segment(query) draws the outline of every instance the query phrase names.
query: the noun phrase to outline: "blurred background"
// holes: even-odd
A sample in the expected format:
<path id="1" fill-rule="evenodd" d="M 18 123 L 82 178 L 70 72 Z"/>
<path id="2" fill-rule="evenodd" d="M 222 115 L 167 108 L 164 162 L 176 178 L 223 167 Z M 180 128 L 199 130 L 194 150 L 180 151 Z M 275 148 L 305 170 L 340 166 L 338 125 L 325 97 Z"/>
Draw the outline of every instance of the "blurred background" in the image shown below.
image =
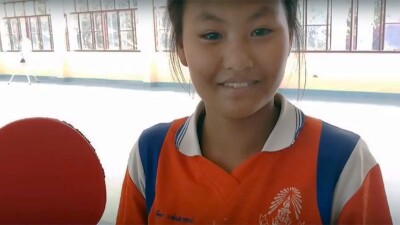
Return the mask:
<path id="1" fill-rule="evenodd" d="M 107 205 L 101 223 L 114 224 L 121 186 L 129 152 L 141 131 L 156 123 L 169 121 L 175 118 L 190 115 L 199 99 L 193 92 L 186 70 L 187 83 L 179 84 L 174 81 L 169 69 L 170 44 L 168 40 L 168 20 L 165 14 L 166 0 L 0 0 L 0 127 L 17 119 L 35 116 L 53 117 L 68 121 L 84 133 L 93 144 L 105 169 L 107 186 Z M 280 91 L 309 115 L 318 117 L 336 125 L 359 133 L 367 142 L 381 166 L 394 222 L 400 225 L 400 178 L 397 173 L 400 169 L 398 161 L 400 116 L 400 0 L 299 0 L 299 17 L 304 35 L 303 42 L 304 48 L 300 51 L 293 49 Z M 29 51 L 24 51 L 25 64 L 20 63 L 24 37 L 29 39 Z M 304 59 L 299 70 L 297 58 L 300 54 Z M 27 75 L 34 76 L 39 80 L 31 79 L 32 85 L 28 84 Z M 298 91 L 299 83 L 301 88 L 305 87 L 305 91 Z M 11 75 L 16 75 L 9 85 Z"/>

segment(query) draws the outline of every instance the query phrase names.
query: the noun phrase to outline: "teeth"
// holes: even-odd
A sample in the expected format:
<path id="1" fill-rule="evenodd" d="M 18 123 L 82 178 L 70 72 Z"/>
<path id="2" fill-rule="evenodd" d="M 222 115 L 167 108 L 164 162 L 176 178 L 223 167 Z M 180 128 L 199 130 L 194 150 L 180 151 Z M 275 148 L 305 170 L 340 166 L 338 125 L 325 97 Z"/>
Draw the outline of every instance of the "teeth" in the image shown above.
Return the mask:
<path id="1" fill-rule="evenodd" d="M 247 82 L 244 82 L 240 83 L 224 83 L 224 87 L 225 86 L 233 88 L 241 88 L 248 87 L 249 85 L 249 83 Z"/>

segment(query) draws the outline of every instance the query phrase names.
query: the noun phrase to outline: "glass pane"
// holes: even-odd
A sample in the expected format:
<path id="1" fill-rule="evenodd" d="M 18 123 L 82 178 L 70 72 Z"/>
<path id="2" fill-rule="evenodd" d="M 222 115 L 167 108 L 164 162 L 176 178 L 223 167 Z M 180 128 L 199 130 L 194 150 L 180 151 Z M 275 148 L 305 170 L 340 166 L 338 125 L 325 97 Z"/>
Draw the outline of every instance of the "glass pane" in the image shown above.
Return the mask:
<path id="1" fill-rule="evenodd" d="M 46 13 L 46 5 L 45 0 L 37 0 L 36 2 L 35 0 L 36 15 L 45 15 Z"/>
<path id="2" fill-rule="evenodd" d="M 326 50 L 326 26 L 308 26 L 307 29 L 307 50 Z"/>
<path id="3" fill-rule="evenodd" d="M 304 25 L 304 0 L 299 0 L 298 3 L 298 20 L 300 24 L 300 25 Z"/>
<path id="4" fill-rule="evenodd" d="M 3 40 L 2 38 L 3 44 L 3 48 L 4 46 L 3 50 L 11 50 L 10 32 L 9 34 L 8 30 L 9 32 L 9 20 L 4 20 L 4 29 L 6 32 L 7 33 L 3 33 Z"/>
<path id="5" fill-rule="evenodd" d="M 81 49 L 81 44 L 80 39 L 81 41 L 79 29 L 78 15 L 77 14 L 73 14 L 69 16 L 68 22 L 69 40 L 71 49 Z"/>
<path id="6" fill-rule="evenodd" d="M 104 10 L 115 9 L 114 4 L 114 0 L 102 0 L 102 9 Z"/>
<path id="7" fill-rule="evenodd" d="M 45 16 L 46 17 L 40 17 L 41 29 L 42 39 L 43 49 L 41 50 L 52 50 L 51 43 L 50 25 L 49 21 L 49 17 Z"/>
<path id="8" fill-rule="evenodd" d="M 118 19 L 117 12 L 108 12 L 107 15 L 107 21 L 108 31 L 112 32 L 114 31 L 118 31 Z"/>
<path id="9" fill-rule="evenodd" d="M 42 33 L 50 33 L 49 22 L 49 17 L 46 16 L 42 17 L 44 16 L 40 17 L 41 29 Z"/>
<path id="10" fill-rule="evenodd" d="M 119 9 L 128 9 L 129 7 L 129 0 L 117 0 L 115 1 L 116 5 L 116 8 Z"/>
<path id="11" fill-rule="evenodd" d="M 77 35 L 77 46 L 78 48 L 76 49 L 82 50 L 83 49 L 82 42 L 82 35 L 83 34 L 79 33 Z"/>
<path id="12" fill-rule="evenodd" d="M 327 0 L 308 0 L 307 3 L 307 25 L 319 25 L 326 24 L 327 22 Z"/>
<path id="13" fill-rule="evenodd" d="M 165 7 L 162 7 L 157 10 L 157 28 L 160 29 L 167 29 L 169 24 L 169 19 L 167 14 L 166 9 Z"/>
<path id="14" fill-rule="evenodd" d="M 39 34 L 37 33 L 32 33 L 32 46 L 33 44 L 32 49 L 35 50 L 41 50 L 41 41 L 39 37 Z"/>
<path id="15" fill-rule="evenodd" d="M 32 1 L 28 1 L 24 3 L 25 7 L 25 13 L 28 17 L 29 16 L 35 15 L 34 8 L 34 2 Z"/>
<path id="16" fill-rule="evenodd" d="M 132 30 L 132 22 L 131 11 L 120 11 L 119 14 L 120 20 L 120 24 L 121 30 Z"/>
<path id="17" fill-rule="evenodd" d="M 84 12 L 88 11 L 88 4 L 87 0 L 76 0 L 76 11 L 79 12 Z"/>
<path id="18" fill-rule="evenodd" d="M 104 30 L 102 28 L 102 14 L 100 13 L 94 13 L 95 20 L 94 23 L 95 27 L 94 28 L 95 31 L 100 31 Z"/>
<path id="19" fill-rule="evenodd" d="M 8 51 L 12 50 L 11 46 L 10 37 L 9 35 L 5 35 L 3 36 L 4 38 L 2 39 L 3 49 L 4 51 Z"/>
<path id="20" fill-rule="evenodd" d="M 133 33 L 132 31 L 124 31 L 126 32 L 121 32 L 121 48 L 124 50 L 132 50 L 134 49 L 133 42 L 134 44 Z"/>
<path id="21" fill-rule="evenodd" d="M 21 37 L 28 37 L 28 35 L 26 25 L 26 19 L 24 18 L 19 18 L 20 32 Z"/>
<path id="22" fill-rule="evenodd" d="M 14 50 L 13 36 L 12 31 L 10 32 L 12 33 L 8 33 L 8 40 L 10 44 L 10 45 L 8 50 Z M 7 31 L 11 30 L 12 29 L 12 19 L 8 19 L 10 20 L 5 21 L 5 27 Z"/>
<path id="23" fill-rule="evenodd" d="M 130 0 L 130 8 L 137 8 L 137 0 Z"/>
<path id="24" fill-rule="evenodd" d="M 118 32 L 109 32 L 108 35 L 108 42 L 109 48 L 107 49 L 112 50 L 119 50 L 119 39 Z"/>
<path id="25" fill-rule="evenodd" d="M 14 9 L 14 4 L 12 3 L 6 3 L 5 6 L 6 15 L 7 17 L 11 17 L 15 16 Z"/>
<path id="26" fill-rule="evenodd" d="M 49 33 L 42 33 L 42 35 L 43 49 L 41 50 L 52 50 L 51 43 L 51 34 Z"/>
<path id="27" fill-rule="evenodd" d="M 160 7 L 168 5 L 167 4 L 167 0 L 154 0 L 154 6 L 156 7 Z"/>
<path id="28" fill-rule="evenodd" d="M 117 13 L 115 12 L 108 12 L 107 14 L 107 18 L 108 36 L 108 43 L 109 49 L 119 49 L 119 45 L 118 26 Z"/>
<path id="29" fill-rule="evenodd" d="M 385 27 L 385 33 L 384 50 L 395 50 L 400 51 L 400 23 L 398 24 L 387 24 Z"/>
<path id="30" fill-rule="evenodd" d="M 92 50 L 93 48 L 92 37 L 92 33 L 90 32 L 82 32 L 82 49 L 85 50 Z"/>
<path id="31" fill-rule="evenodd" d="M 169 34 L 167 31 L 168 30 L 160 30 L 158 34 L 158 50 L 171 50 Z"/>
<path id="32" fill-rule="evenodd" d="M 101 9 L 101 7 L 100 0 L 89 0 L 89 10 L 94 11 L 100 11 Z"/>
<path id="33" fill-rule="evenodd" d="M 400 0 L 386 0 L 386 18 L 385 22 L 388 23 L 400 23 Z"/>
<path id="34" fill-rule="evenodd" d="M 32 17 L 29 19 L 30 23 L 30 27 L 31 33 L 38 33 L 37 17 L 36 19 L 36 17 Z"/>
<path id="35" fill-rule="evenodd" d="M 11 40 L 12 42 L 12 50 L 17 51 L 19 51 L 20 47 L 20 38 L 18 34 L 12 34 Z"/>
<path id="36" fill-rule="evenodd" d="M 16 2 L 15 4 L 14 2 L 15 15 L 18 16 L 22 16 L 24 15 L 24 11 L 23 2 Z"/>
<path id="37" fill-rule="evenodd" d="M 343 0 L 339 1 L 332 1 L 332 19 L 331 50 L 350 50 L 350 44 L 351 38 L 350 34 L 351 24 L 351 17 L 352 11 L 351 4 L 351 0 Z"/>
<path id="38" fill-rule="evenodd" d="M 80 24 L 80 28 L 81 32 L 87 31 L 91 31 L 92 30 L 91 27 L 91 23 L 90 14 L 79 14 Z"/>
<path id="39" fill-rule="evenodd" d="M 104 48 L 104 37 L 102 32 L 96 32 L 95 35 L 96 49 L 101 50 L 105 49 Z"/>
<path id="40" fill-rule="evenodd" d="M 357 50 L 379 50 L 380 27 L 381 7 L 380 0 L 364 0 L 359 2 L 358 14 L 357 35 Z"/>
<path id="41" fill-rule="evenodd" d="M 18 19 L 14 18 L 15 19 L 10 19 L 11 33 L 14 34 L 19 34 L 19 24 Z"/>
<path id="42" fill-rule="evenodd" d="M 17 51 L 19 51 L 21 47 L 20 38 L 18 34 L 13 34 L 11 38 L 11 40 L 13 44 L 12 50 Z"/>

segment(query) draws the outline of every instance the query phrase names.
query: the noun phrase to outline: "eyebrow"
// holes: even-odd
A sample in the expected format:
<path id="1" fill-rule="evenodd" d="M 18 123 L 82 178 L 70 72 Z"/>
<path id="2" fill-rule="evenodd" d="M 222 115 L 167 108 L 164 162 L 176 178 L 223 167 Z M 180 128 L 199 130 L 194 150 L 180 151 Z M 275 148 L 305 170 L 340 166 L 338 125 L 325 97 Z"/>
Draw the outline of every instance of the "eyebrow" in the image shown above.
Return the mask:
<path id="1" fill-rule="evenodd" d="M 262 5 L 257 11 L 248 18 L 248 21 L 253 21 L 266 16 L 273 14 L 275 14 L 275 10 L 270 7 L 266 5 Z M 221 23 L 225 23 L 226 21 L 216 15 L 206 11 L 202 11 L 196 18 L 196 20 L 203 21 L 209 21 Z"/>
<path id="2" fill-rule="evenodd" d="M 226 22 L 221 18 L 211 13 L 204 11 L 202 12 L 201 13 L 201 14 L 196 17 L 197 20 L 202 21 L 212 21 L 222 23 Z"/>
<path id="3" fill-rule="evenodd" d="M 273 8 L 266 5 L 262 5 L 254 14 L 249 17 L 248 21 L 253 21 L 263 17 L 266 17 L 271 15 L 275 15 L 276 13 L 276 12 Z"/>

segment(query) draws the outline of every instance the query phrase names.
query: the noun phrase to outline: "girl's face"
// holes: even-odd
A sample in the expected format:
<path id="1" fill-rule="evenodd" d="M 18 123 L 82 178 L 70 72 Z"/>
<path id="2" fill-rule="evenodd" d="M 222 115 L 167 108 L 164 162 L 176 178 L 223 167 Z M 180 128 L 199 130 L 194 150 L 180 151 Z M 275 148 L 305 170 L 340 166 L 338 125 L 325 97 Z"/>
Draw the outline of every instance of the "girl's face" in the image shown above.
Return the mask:
<path id="1" fill-rule="evenodd" d="M 255 1 L 251 0 L 194 0 L 188 0 L 185 4 L 183 16 L 183 32 L 180 43 L 178 43 L 178 55 L 183 65 L 188 67 L 192 81 L 197 92 L 205 103 L 207 114 L 214 113 L 231 118 L 243 118 L 253 115 L 262 108 L 268 105 L 272 107 L 273 97 L 280 85 L 283 77 L 287 58 L 291 47 L 288 25 L 283 4 L 280 0 Z"/>

